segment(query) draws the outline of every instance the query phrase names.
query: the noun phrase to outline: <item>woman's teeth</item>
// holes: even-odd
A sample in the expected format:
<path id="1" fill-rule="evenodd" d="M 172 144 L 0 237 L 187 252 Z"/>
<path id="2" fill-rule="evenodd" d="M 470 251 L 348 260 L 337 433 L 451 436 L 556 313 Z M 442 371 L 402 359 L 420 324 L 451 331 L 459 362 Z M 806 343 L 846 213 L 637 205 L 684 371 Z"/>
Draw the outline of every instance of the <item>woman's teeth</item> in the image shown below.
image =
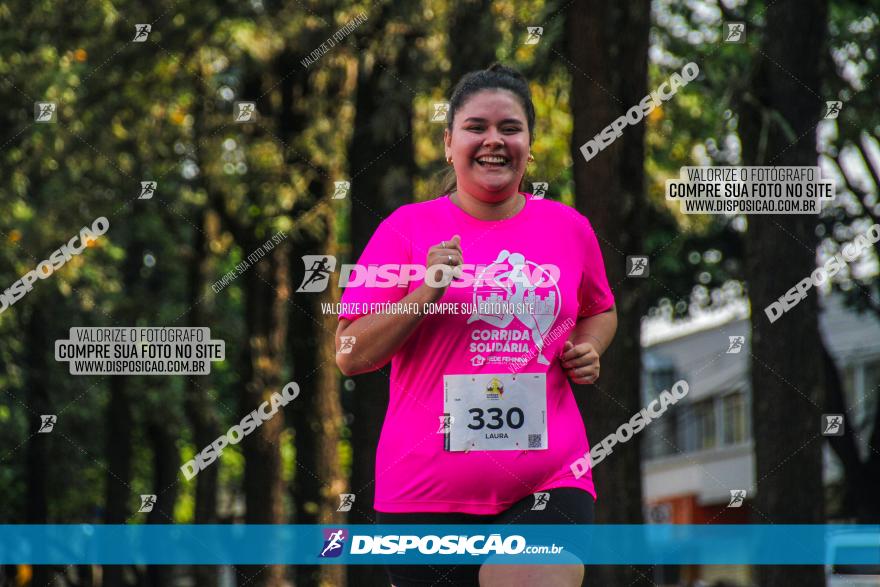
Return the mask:
<path id="1" fill-rule="evenodd" d="M 475 161 L 482 166 L 502 166 L 507 164 L 508 160 L 503 157 L 480 157 Z"/>

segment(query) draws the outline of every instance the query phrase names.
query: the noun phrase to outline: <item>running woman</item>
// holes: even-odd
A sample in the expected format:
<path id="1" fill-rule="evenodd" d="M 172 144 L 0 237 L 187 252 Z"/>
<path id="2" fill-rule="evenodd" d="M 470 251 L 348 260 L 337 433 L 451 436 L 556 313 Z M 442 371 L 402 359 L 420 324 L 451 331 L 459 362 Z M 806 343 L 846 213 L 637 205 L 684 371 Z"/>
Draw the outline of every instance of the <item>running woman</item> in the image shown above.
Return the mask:
<path id="1" fill-rule="evenodd" d="M 391 362 L 390 401 L 377 448 L 374 510 L 379 524 L 592 524 L 595 491 L 590 472 L 576 477 L 571 465 L 590 450 L 582 418 L 568 380 L 584 385 L 598 380 L 601 356 L 611 342 L 617 327 L 616 311 L 595 233 L 586 217 L 568 206 L 520 191 L 534 136 L 535 112 L 526 79 L 513 69 L 497 64 L 463 77 L 452 94 L 444 138 L 446 157 L 454 172 L 438 199 L 401 206 L 380 224 L 359 259 L 359 265 L 385 270 L 416 264 L 430 269 L 395 288 L 370 283 L 344 289 L 343 308 L 363 311 L 372 305 L 398 301 L 410 308 L 451 302 L 457 311 L 441 313 L 341 313 L 338 320 L 337 349 L 343 336 L 355 337 L 350 352 L 336 354 L 337 364 L 346 376 L 374 371 Z M 394 587 L 438 585 L 524 586 L 539 585 L 578 586 L 584 578 L 584 565 L 570 558 L 572 564 L 521 566 L 504 565 L 412 566 L 388 565 L 387 572 Z"/>

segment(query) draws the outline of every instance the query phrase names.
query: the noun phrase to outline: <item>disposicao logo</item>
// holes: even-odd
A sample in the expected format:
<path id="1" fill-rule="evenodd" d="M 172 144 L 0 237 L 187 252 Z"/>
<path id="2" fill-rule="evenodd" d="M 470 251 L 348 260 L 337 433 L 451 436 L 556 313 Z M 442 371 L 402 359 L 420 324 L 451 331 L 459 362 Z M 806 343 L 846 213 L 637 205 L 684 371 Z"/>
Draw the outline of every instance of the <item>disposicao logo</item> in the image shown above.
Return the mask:
<path id="1" fill-rule="evenodd" d="M 324 541 L 323 548 L 319 555 L 320 558 L 332 558 L 339 557 L 344 550 L 344 544 L 347 537 L 346 530 L 342 529 L 324 529 Z"/>

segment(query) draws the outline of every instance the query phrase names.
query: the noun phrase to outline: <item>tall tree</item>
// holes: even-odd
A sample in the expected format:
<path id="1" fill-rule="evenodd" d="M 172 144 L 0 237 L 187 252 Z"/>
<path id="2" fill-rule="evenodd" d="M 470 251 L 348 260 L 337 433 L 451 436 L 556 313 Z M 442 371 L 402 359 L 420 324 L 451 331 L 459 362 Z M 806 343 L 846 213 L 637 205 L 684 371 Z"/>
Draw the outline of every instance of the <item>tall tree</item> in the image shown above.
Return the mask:
<path id="1" fill-rule="evenodd" d="M 753 517 L 756 523 L 794 523 L 815 524 L 824 522 L 824 500 L 820 424 L 823 402 L 822 361 L 817 321 L 817 297 L 811 294 L 774 323 L 769 323 L 763 309 L 815 269 L 816 247 L 815 218 L 804 215 L 753 215 L 748 218 L 747 252 L 747 275 L 752 311 L 752 355 L 753 422 L 757 484 Z M 820 89 L 827 24 L 827 0 L 805 0 L 794 11 L 769 2 L 760 39 L 760 56 L 756 56 L 748 91 L 740 99 L 739 115 L 744 161 L 748 165 L 816 166 L 815 128 L 823 113 Z M 757 569 L 761 586 L 791 585 L 817 586 L 825 584 L 821 567 L 782 567 L 762 566 Z"/>
<path id="2" fill-rule="evenodd" d="M 134 411 L 130 376 L 109 376 L 109 398 L 105 415 L 107 464 L 105 478 L 105 524 L 125 524 L 132 513 L 132 500 L 136 498 L 130 488 L 132 478 Z M 123 290 L 130 295 L 138 289 L 139 273 L 144 252 L 144 244 L 135 237 L 128 248 L 122 270 Z M 124 583 L 124 567 L 120 565 L 104 565 L 103 580 L 106 587 L 122 587 Z M 125 324 L 137 324 L 137 298 L 119 303 L 121 311 L 117 314 Z"/>
<path id="3" fill-rule="evenodd" d="M 335 317 L 322 313 L 320 303 L 334 301 L 338 296 L 332 287 L 319 295 L 296 293 L 295 289 L 302 283 L 304 267 L 301 256 L 305 254 L 336 255 L 335 211 L 328 201 L 333 189 L 332 176 L 343 178 L 330 144 L 323 144 L 317 150 L 303 139 L 316 120 L 339 119 L 344 100 L 350 92 L 352 58 L 343 44 L 337 47 L 333 57 L 321 58 L 320 63 L 302 64 L 301 59 L 329 36 L 339 7 L 323 3 L 312 14 L 317 17 L 299 27 L 275 60 L 271 68 L 278 80 L 279 108 L 276 118 L 276 134 L 284 144 L 285 166 L 305 190 L 299 190 L 289 215 L 293 221 L 290 242 L 293 253 L 289 259 L 291 289 L 288 340 L 291 371 L 301 390 L 300 398 L 287 411 L 291 419 L 296 462 L 291 490 L 294 522 L 302 524 L 343 524 L 345 514 L 337 512 L 340 493 L 348 491 L 347 478 L 341 467 L 339 450 L 344 424 L 337 369 L 335 365 Z M 295 571 L 297 586 L 307 587 L 326 584 L 345 585 L 345 568 L 333 565 L 300 565 Z"/>
<path id="4" fill-rule="evenodd" d="M 149 439 L 153 458 L 153 472 L 152 487 L 157 496 L 155 505 L 147 517 L 147 524 L 173 524 L 173 514 L 178 492 L 177 478 L 180 473 L 180 457 L 175 443 L 179 432 L 177 422 L 167 414 L 156 410 L 147 424 L 147 435 Z M 175 567 L 171 565 L 152 565 L 147 568 L 147 576 L 149 587 L 162 587 L 171 584 Z"/>
<path id="5" fill-rule="evenodd" d="M 287 333 L 287 298 L 290 292 L 288 248 L 283 242 L 247 271 L 244 277 L 247 344 L 244 351 L 246 358 L 244 378 L 245 384 L 241 399 L 241 414 L 250 413 L 283 388 L 282 371 Z M 284 425 L 284 414 L 280 410 L 270 420 L 266 421 L 242 443 L 245 457 L 245 482 L 246 522 L 252 524 L 278 524 L 284 521 L 283 498 L 283 485 L 281 473 L 281 435 Z M 256 584 L 268 587 L 279 587 L 285 583 L 283 567 L 274 565 L 264 569 L 256 570 L 251 576 Z M 253 238 L 247 250 L 255 250 L 262 244 Z"/>
<path id="6" fill-rule="evenodd" d="M 827 437 L 829 444 L 840 460 L 843 470 L 844 487 L 841 511 L 835 513 L 842 517 L 856 517 L 860 523 L 880 523 L 880 502 L 874 498 L 871 488 L 880 484 L 880 410 L 874 401 L 874 414 L 868 413 L 864 422 L 856 422 L 852 415 L 853 406 L 848 402 L 841 375 L 824 341 L 823 352 L 826 385 L 825 412 L 844 414 L 844 435 Z M 863 131 L 854 140 L 846 141 L 843 147 L 826 154 L 838 170 L 846 191 L 856 199 L 858 206 L 839 205 L 822 220 L 825 234 L 833 239 L 838 250 L 860 232 L 855 226 L 880 223 L 880 212 L 874 201 L 880 187 L 880 166 L 868 154 L 871 143 L 877 144 L 878 135 Z M 844 296 L 849 306 L 880 318 L 880 298 L 876 295 L 880 287 L 880 279 L 876 275 L 854 276 L 850 274 L 845 280 L 836 281 L 835 291 Z M 848 148 L 857 153 L 868 173 L 870 184 L 866 186 L 853 180 L 852 173 L 842 161 L 842 153 Z M 857 437 L 868 434 L 868 449 L 864 459 L 860 456 Z M 876 394 L 877 390 L 866 389 L 865 397 L 855 400 L 871 405 L 869 394 Z M 880 259 L 880 240 L 873 245 L 874 256 Z M 842 290 L 840 285 L 846 281 L 857 286 Z M 847 231 L 840 230 L 842 224 L 847 224 Z M 853 108 L 847 103 L 847 110 Z"/>
<path id="7" fill-rule="evenodd" d="M 497 47 L 500 41 L 500 35 L 495 23 L 496 19 L 492 12 L 492 2 L 488 0 L 460 0 L 451 4 L 448 31 L 448 54 L 450 62 L 449 76 L 451 84 L 455 84 L 462 76 L 471 71 L 485 68 L 495 60 Z M 480 42 L 473 42 L 478 38 Z"/>
<path id="8" fill-rule="evenodd" d="M 880 162 L 870 154 L 880 145 L 880 111 L 875 107 L 880 99 L 880 86 L 876 82 L 880 66 L 874 56 L 880 48 L 880 41 L 875 28 L 858 26 L 860 22 L 876 21 L 880 15 L 880 6 L 851 0 L 838 0 L 830 12 L 828 62 L 836 65 L 823 70 L 828 98 L 843 100 L 843 109 L 836 121 L 828 121 L 825 125 L 833 125 L 835 138 L 820 144 L 821 156 L 839 176 L 836 204 L 831 213 L 822 215 L 820 230 L 824 238 L 823 244 L 837 251 L 869 225 L 880 223 L 880 208 L 877 204 L 877 195 L 880 191 Z M 880 501 L 873 497 L 871 488 L 880 485 L 880 410 L 871 397 L 879 392 L 875 389 L 866 389 L 862 397 L 848 398 L 844 391 L 843 379 L 828 350 L 824 351 L 826 376 L 826 412 L 844 414 L 844 431 L 842 436 L 830 436 L 826 438 L 843 466 L 843 493 L 839 509 L 833 508 L 826 512 L 829 518 L 855 518 L 861 523 L 880 523 Z M 835 293 L 843 297 L 848 307 L 880 319 L 880 274 L 843 271 L 832 282 Z M 873 256 L 880 260 L 880 241 L 873 244 Z M 858 404 L 867 409 L 863 420 L 856 417 Z M 863 441 L 867 446 L 863 456 L 858 449 L 865 448 Z"/>
<path id="9" fill-rule="evenodd" d="M 234 140 L 252 158 L 248 161 L 256 170 L 248 174 L 248 182 L 221 186 L 217 180 L 208 183 L 208 193 L 227 230 L 231 233 L 244 258 L 262 249 L 264 256 L 249 259 L 242 281 L 245 341 L 241 349 L 242 365 L 242 384 L 239 397 L 240 414 L 246 414 L 255 410 L 274 393 L 281 391 L 284 385 L 290 287 L 289 258 L 289 243 L 282 241 L 275 248 L 264 249 L 264 245 L 276 229 L 276 219 L 284 213 L 284 204 L 268 195 L 262 185 L 279 182 L 273 167 L 264 164 L 256 153 L 263 149 L 279 151 L 284 147 L 276 144 L 269 126 L 277 113 L 272 107 L 271 89 L 276 85 L 271 77 L 264 77 L 264 65 L 251 55 L 243 57 L 239 94 L 256 99 L 257 111 L 266 121 L 241 130 Z M 251 524 L 281 524 L 285 522 L 284 489 L 282 474 L 281 439 L 285 424 L 284 411 L 280 410 L 240 443 L 245 461 L 243 486 L 245 506 L 245 522 Z M 286 568 L 280 565 L 258 566 L 241 565 L 237 567 L 240 574 L 256 587 L 281 587 L 286 584 Z M 264 213 L 255 221 L 246 213 L 255 207 L 262 208 Z"/>
<path id="10" fill-rule="evenodd" d="M 358 57 L 354 131 L 348 151 L 351 185 L 351 205 L 350 238 L 352 259 L 357 258 L 382 220 L 400 206 L 412 200 L 414 175 L 416 171 L 413 139 L 414 95 L 413 91 L 420 69 L 416 41 L 424 35 L 411 16 L 418 4 L 387 2 L 367 23 L 369 28 L 358 32 L 358 39 L 369 43 Z M 352 440 L 353 459 L 351 485 L 356 501 L 349 517 L 350 523 L 372 523 L 376 451 L 380 430 L 388 404 L 389 375 L 387 368 L 354 377 Z M 348 577 L 353 585 L 387 585 L 387 579 L 379 568 L 351 566 Z M 382 153 L 382 165 L 375 165 L 375 158 Z"/>
<path id="11" fill-rule="evenodd" d="M 294 507 L 293 521 L 298 524 L 318 524 L 331 504 L 338 503 L 338 498 L 325 494 L 326 480 L 316 471 L 337 465 L 330 478 L 339 478 L 338 461 L 321 464 L 325 452 L 322 448 L 323 418 L 331 416 L 320 412 L 321 407 L 328 407 L 337 414 L 335 406 L 340 400 L 336 377 L 335 360 L 331 365 L 331 385 L 316 386 L 315 382 L 319 379 L 326 384 L 327 377 L 316 378 L 316 374 L 329 368 L 322 361 L 328 344 L 332 353 L 334 341 L 325 330 L 326 326 L 320 307 L 321 301 L 332 301 L 332 291 L 319 296 L 309 293 L 292 293 L 293 309 L 290 313 L 289 350 L 293 367 L 293 378 L 302 387 L 302 394 L 289 411 L 294 435 L 296 462 L 291 492 Z M 300 212 L 298 228 L 293 231 L 291 237 L 296 254 L 291 256 L 291 282 L 295 288 L 304 281 L 307 274 L 300 255 L 330 254 L 332 243 L 329 238 L 331 231 L 327 225 L 328 214 L 315 214 L 316 207 L 310 206 L 307 211 L 294 209 L 294 214 Z M 299 565 L 296 570 L 296 587 L 317 587 L 325 570 L 320 566 Z M 314 202 L 327 195 L 331 187 L 322 176 L 310 182 L 308 191 Z M 332 398 L 319 406 L 318 397 L 324 393 Z M 305 213 L 309 213 L 309 221 L 305 220 Z"/>
<path id="12" fill-rule="evenodd" d="M 338 512 L 340 494 L 348 492 L 349 482 L 341 472 L 339 447 L 344 419 L 339 391 L 339 377 L 335 365 L 335 329 L 338 320 L 332 314 L 315 314 L 320 322 L 316 347 L 316 358 L 321 366 L 315 374 L 313 382 L 314 412 L 318 422 L 318 435 L 316 445 L 317 464 L 316 472 L 322 483 L 318 504 L 318 524 L 338 524 L 344 522 L 344 514 Z M 323 565 L 321 569 L 321 584 L 346 586 L 347 569 L 338 565 Z M 336 235 L 332 228 L 332 213 L 327 209 L 322 220 L 327 227 L 325 246 L 331 254 L 335 254 Z M 319 298 L 329 301 L 332 290 Z M 361 585 L 361 581 L 352 581 L 351 585 Z"/>
<path id="13" fill-rule="evenodd" d="M 35 306 L 30 316 L 27 331 L 27 356 L 26 361 L 29 411 L 28 418 L 31 425 L 30 434 L 34 433 L 41 426 L 40 415 L 54 413 L 50 408 L 50 390 L 46 366 L 46 350 L 49 345 L 47 331 L 49 326 L 45 320 L 45 310 L 39 306 Z M 37 434 L 32 436 L 27 446 L 26 458 L 27 498 L 27 508 L 25 522 L 29 524 L 49 524 L 48 482 L 49 454 L 49 444 L 52 439 L 51 434 Z M 39 565 L 34 567 L 32 582 L 48 583 L 51 576 L 50 567 Z"/>
<path id="14" fill-rule="evenodd" d="M 210 250 L 210 242 L 218 239 L 219 220 L 210 205 L 217 199 L 208 197 L 206 207 L 197 214 L 190 257 L 187 261 L 187 304 L 189 308 L 188 323 L 194 327 L 203 327 L 207 325 L 205 306 L 208 302 L 205 298 L 204 289 L 209 280 L 214 263 Z M 209 445 L 221 434 L 220 423 L 210 394 L 210 376 L 191 376 L 186 379 L 184 398 L 184 410 L 190 424 L 192 439 L 197 451 Z M 219 465 L 203 469 L 196 479 L 194 515 L 193 524 L 217 524 L 217 502 Z M 194 82 L 196 96 L 193 129 L 194 157 L 200 167 L 206 168 L 201 147 L 202 142 L 205 138 L 207 97 L 202 83 Z M 194 569 L 195 587 L 216 587 L 218 583 L 217 566 L 197 565 Z M 209 188 L 203 174 L 198 174 L 192 187 L 206 192 Z"/>
<path id="15" fill-rule="evenodd" d="M 576 207 L 590 219 L 600 243 L 610 284 L 615 297 L 619 322 L 615 340 L 602 359 L 602 377 L 595 386 L 576 389 L 575 395 L 585 419 L 588 433 L 593 442 L 612 432 L 640 408 L 640 323 L 643 307 L 641 280 L 628 280 L 625 276 L 625 256 L 642 253 L 643 214 L 647 204 L 644 165 L 644 124 L 629 126 L 612 144 L 587 163 L 579 149 L 581 145 L 641 100 L 647 93 L 647 68 L 650 20 L 650 2 L 646 0 L 612 3 L 596 0 L 588 0 L 568 6 L 566 42 L 572 85 L 571 99 L 573 119 L 572 145 Z M 642 491 L 640 467 L 640 437 L 636 438 L 615 450 L 614 461 L 593 475 L 598 496 L 596 520 L 602 523 L 638 523 L 642 521 Z M 648 585 L 650 573 L 645 568 L 621 567 L 596 567 L 595 583 L 606 585 Z"/>
<path id="16" fill-rule="evenodd" d="M 843 382 L 838 369 L 830 353 L 824 344 L 822 350 L 825 373 L 825 413 L 845 414 L 843 435 L 828 437 L 829 443 L 843 465 L 844 487 L 841 511 L 837 513 L 842 517 L 855 517 L 860 524 L 880 524 L 880 505 L 873 493 L 880 484 L 880 458 L 875 450 L 869 450 L 865 460 L 861 459 L 857 438 L 860 432 L 870 434 L 867 446 L 875 448 L 880 447 L 880 409 L 875 408 L 874 417 L 864 430 L 854 430 L 853 421 L 848 417 L 853 406 L 847 405 Z M 875 390 L 866 390 L 866 394 L 878 392 Z"/>

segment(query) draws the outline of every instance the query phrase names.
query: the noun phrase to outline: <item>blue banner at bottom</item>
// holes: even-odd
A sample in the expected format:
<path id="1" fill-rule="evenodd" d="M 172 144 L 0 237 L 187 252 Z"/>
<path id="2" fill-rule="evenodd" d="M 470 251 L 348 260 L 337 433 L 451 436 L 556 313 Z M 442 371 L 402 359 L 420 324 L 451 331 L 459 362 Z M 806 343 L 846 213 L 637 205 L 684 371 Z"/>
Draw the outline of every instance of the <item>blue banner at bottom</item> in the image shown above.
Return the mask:
<path id="1" fill-rule="evenodd" d="M 113 525 L 0 525 L 0 564 L 200 564 L 205 565 L 242 564 L 570 564 L 579 561 L 585 564 L 726 564 L 775 565 L 812 564 L 880 565 L 880 525 L 510 525 L 503 525 Z"/>

